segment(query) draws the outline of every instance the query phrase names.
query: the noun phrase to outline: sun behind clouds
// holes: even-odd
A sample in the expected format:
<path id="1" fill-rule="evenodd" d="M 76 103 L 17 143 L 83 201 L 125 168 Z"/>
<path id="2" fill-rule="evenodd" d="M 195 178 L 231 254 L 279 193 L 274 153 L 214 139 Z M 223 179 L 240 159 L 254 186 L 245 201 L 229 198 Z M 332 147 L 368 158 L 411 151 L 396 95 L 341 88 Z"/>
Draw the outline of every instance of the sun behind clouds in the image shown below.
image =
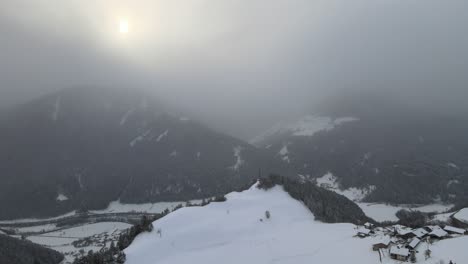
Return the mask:
<path id="1" fill-rule="evenodd" d="M 124 19 L 120 19 L 119 22 L 119 31 L 121 34 L 125 34 L 129 32 L 129 25 L 128 20 Z"/>

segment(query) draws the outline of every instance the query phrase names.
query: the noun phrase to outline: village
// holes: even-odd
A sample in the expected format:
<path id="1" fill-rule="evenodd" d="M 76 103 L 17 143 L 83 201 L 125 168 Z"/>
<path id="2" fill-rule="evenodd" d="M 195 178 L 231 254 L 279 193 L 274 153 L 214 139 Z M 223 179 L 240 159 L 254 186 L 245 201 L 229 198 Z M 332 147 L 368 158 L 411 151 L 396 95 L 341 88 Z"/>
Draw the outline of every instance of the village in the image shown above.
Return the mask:
<path id="1" fill-rule="evenodd" d="M 393 263 L 408 262 L 414 263 L 423 262 L 430 260 L 432 255 L 431 246 L 441 240 L 457 238 L 463 236 L 468 235 L 468 208 L 465 208 L 455 213 L 451 214 L 447 221 L 442 222 L 437 220 L 427 223 L 435 223 L 412 228 L 400 224 L 386 225 L 379 226 L 378 224 L 366 223 L 362 226 L 356 226 L 356 237 L 363 238 L 373 238 L 371 246 L 373 251 L 377 252 L 380 263 L 390 263 L 394 259 Z M 436 263 L 452 264 L 456 264 L 449 259 Z"/>

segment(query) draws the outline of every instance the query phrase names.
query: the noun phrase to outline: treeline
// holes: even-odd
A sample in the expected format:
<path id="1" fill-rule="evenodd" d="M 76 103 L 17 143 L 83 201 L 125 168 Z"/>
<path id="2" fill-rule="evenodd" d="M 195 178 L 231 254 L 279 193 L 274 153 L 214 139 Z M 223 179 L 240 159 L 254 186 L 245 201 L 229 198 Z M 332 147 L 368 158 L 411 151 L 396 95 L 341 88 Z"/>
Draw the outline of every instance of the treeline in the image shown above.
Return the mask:
<path id="1" fill-rule="evenodd" d="M 430 214 L 415 210 L 408 210 L 402 209 L 398 211 L 397 211 L 396 215 L 399 219 L 398 224 L 399 224 L 410 227 L 415 228 L 421 227 L 426 225 L 429 219 Z"/>
<path id="2" fill-rule="evenodd" d="M 64 258 L 62 254 L 58 252 L 44 247 L 26 240 L 21 240 L 5 235 L 0 234 L 0 264 L 57 264 L 61 262 Z"/>
<path id="3" fill-rule="evenodd" d="M 329 223 L 341 223 L 345 222 L 357 224 L 362 224 L 366 222 L 374 222 L 372 219 L 368 218 L 360 208 L 356 204 L 345 197 L 323 188 L 319 187 L 312 183 L 308 182 L 303 183 L 293 179 L 276 175 L 270 175 L 269 177 L 260 179 L 258 187 L 262 189 L 269 189 L 277 185 L 282 185 L 285 191 L 297 200 L 302 201 L 314 215 L 316 220 L 318 220 Z"/>

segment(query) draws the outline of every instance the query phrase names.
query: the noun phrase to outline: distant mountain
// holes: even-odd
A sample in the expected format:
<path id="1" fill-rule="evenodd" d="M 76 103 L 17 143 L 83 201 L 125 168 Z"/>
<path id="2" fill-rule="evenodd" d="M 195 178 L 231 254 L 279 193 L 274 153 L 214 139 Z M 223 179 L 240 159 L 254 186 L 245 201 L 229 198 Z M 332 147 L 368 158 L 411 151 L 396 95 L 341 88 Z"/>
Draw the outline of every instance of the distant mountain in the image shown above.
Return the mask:
<path id="1" fill-rule="evenodd" d="M 21 240 L 5 235 L 0 234 L 0 263 L 31 264 L 57 264 L 61 262 L 64 258 L 64 256 L 58 252 L 38 245 L 26 240 Z"/>
<path id="2" fill-rule="evenodd" d="M 243 185 L 257 177 L 260 169 L 264 172 L 283 172 L 287 166 L 274 164 L 267 151 L 258 149 L 238 139 L 213 131 L 199 123 L 174 112 L 143 92 L 113 89 L 75 88 L 54 93 L 17 107 L 2 116 L 0 122 L 0 203 L 0 218 L 9 218 L 53 215 L 80 208 L 89 209 L 103 208 L 111 201 L 120 199 L 123 203 L 153 202 L 167 200 L 182 200 L 206 197 L 224 193 Z"/>
<path id="3" fill-rule="evenodd" d="M 293 167 L 301 177 L 313 181 L 321 181 L 326 174 L 343 190 L 349 189 L 355 197 L 363 196 L 364 200 L 375 202 L 408 203 L 427 203 L 435 201 L 462 203 L 468 198 L 468 119 L 420 113 L 411 109 L 392 109 L 387 103 L 383 109 L 375 107 L 371 110 L 362 106 L 353 109 L 349 107 L 346 111 L 329 111 L 326 115 L 322 114 L 306 116 L 290 123 L 279 124 L 253 140 L 252 143 L 269 150 L 275 155 L 277 160 Z M 361 191 L 363 195 L 356 193 Z"/>

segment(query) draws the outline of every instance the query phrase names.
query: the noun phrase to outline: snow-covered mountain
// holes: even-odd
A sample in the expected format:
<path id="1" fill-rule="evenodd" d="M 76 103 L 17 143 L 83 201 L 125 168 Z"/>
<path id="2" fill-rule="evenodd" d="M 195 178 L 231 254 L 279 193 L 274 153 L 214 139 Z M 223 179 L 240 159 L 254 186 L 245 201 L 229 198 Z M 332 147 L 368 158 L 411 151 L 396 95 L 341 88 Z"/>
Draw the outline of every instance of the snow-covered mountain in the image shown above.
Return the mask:
<path id="1" fill-rule="evenodd" d="M 251 144 L 258 145 L 263 145 L 267 144 L 272 139 L 284 136 L 312 136 L 317 133 L 323 131 L 329 131 L 345 123 L 350 122 L 357 121 L 360 119 L 353 117 L 346 117 L 334 118 L 316 115 L 308 115 L 291 122 L 281 122 L 272 127 L 260 135 L 256 137 L 249 141 Z"/>
<path id="2" fill-rule="evenodd" d="M 278 161 L 288 164 L 305 180 L 322 179 L 327 174 L 333 178 L 333 188 L 344 193 L 351 193 L 358 200 L 378 202 L 409 203 L 430 203 L 436 201 L 440 202 L 463 203 L 468 196 L 468 142 L 465 137 L 468 132 L 468 124 L 467 119 L 418 113 L 407 109 L 389 110 L 390 108 L 370 110 L 366 108 L 362 111 L 336 112 L 329 115 L 308 115 L 294 122 L 278 125 L 252 140 L 255 145 L 271 151 Z"/>
<path id="3" fill-rule="evenodd" d="M 163 105 L 143 92 L 113 89 L 77 88 L 57 92 L 12 109 L 2 117 L 0 124 L 0 205 L 0 218 L 8 218 L 53 215 L 81 208 L 90 209 L 103 209 L 112 201 L 119 200 L 123 203 L 138 203 L 203 198 L 225 193 L 244 185 L 257 177 L 260 169 L 265 173 L 282 171 L 281 164 L 277 169 L 266 151 L 258 149 L 240 140 L 214 131 Z"/>
<path id="4" fill-rule="evenodd" d="M 355 236 L 359 229 L 355 225 L 347 223 L 329 224 L 317 221 L 313 213 L 302 203 L 292 198 L 282 187 L 277 185 L 268 190 L 260 189 L 255 185 L 249 189 L 239 193 L 235 192 L 227 195 L 227 201 L 220 203 L 212 203 L 203 207 L 189 207 L 180 209 L 152 223 L 154 227 L 153 232 L 140 234 L 126 250 L 127 264 L 174 263 L 259 263 L 282 263 L 286 264 L 323 263 L 339 264 L 352 263 L 372 264 L 377 263 L 397 264 L 401 262 L 391 259 L 386 251 L 382 251 L 382 260 L 379 252 L 372 250 L 372 245 L 389 238 L 379 233 L 365 238 L 359 238 Z M 441 241 L 429 246 L 433 256 L 426 261 L 423 255 L 427 245 L 421 245 L 417 258 L 418 263 L 432 264 L 450 260 L 461 263 L 468 258 L 467 251 L 461 249 L 468 241 L 466 236 Z"/>

